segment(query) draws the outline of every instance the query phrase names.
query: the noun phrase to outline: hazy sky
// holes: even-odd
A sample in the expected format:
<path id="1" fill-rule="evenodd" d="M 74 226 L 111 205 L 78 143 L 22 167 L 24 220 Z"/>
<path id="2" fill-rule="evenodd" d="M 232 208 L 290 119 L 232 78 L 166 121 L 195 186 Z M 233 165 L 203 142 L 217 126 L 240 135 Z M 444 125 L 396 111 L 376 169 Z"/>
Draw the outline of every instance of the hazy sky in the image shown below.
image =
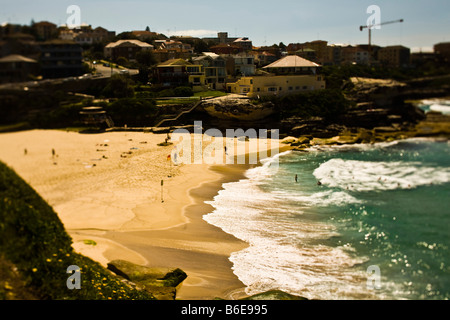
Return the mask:
<path id="1" fill-rule="evenodd" d="M 0 23 L 6 22 L 24 24 L 29 24 L 33 18 L 36 22 L 46 20 L 58 24 L 65 24 L 69 16 L 66 12 L 68 5 L 78 5 L 81 10 L 81 22 L 90 24 L 94 27 L 101 26 L 119 33 L 123 31 L 142 30 L 149 26 L 151 30 L 168 35 L 177 34 L 187 34 L 201 37 L 215 35 L 220 31 L 228 32 L 230 36 L 249 37 L 256 46 L 284 42 L 285 44 L 310 41 L 319 39 L 338 44 L 359 44 L 368 42 L 368 32 L 359 30 L 359 25 L 365 25 L 370 15 L 366 11 L 370 5 L 378 5 L 381 10 L 381 21 L 404 19 L 404 23 L 392 24 L 373 31 L 373 43 L 382 46 L 402 44 L 416 51 L 421 48 L 425 51 L 430 49 L 436 43 L 450 41 L 450 0 L 369 0 L 316 0 L 257 0 L 168 0 L 164 1 L 142 0 L 125 1 L 113 0 L 41 0 L 37 1 L 25 0 L 0 0 Z"/>

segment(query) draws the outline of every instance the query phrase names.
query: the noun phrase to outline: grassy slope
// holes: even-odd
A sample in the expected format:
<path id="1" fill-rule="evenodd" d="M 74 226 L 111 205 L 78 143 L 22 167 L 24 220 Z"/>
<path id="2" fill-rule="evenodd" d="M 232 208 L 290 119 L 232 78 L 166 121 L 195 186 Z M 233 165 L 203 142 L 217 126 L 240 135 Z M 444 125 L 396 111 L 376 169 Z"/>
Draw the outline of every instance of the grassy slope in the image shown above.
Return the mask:
<path id="1" fill-rule="evenodd" d="M 9 168 L 0 161 L 0 299 L 80 299 L 85 300 L 108 299 L 154 299 L 150 294 L 138 290 L 126 284 L 99 264 L 86 257 L 74 252 L 71 239 L 65 230 L 57 215 L 49 205 L 27 184 Z M 81 268 L 81 290 L 68 290 L 66 283 L 68 277 L 67 268 L 72 265 L 76 265 Z"/>

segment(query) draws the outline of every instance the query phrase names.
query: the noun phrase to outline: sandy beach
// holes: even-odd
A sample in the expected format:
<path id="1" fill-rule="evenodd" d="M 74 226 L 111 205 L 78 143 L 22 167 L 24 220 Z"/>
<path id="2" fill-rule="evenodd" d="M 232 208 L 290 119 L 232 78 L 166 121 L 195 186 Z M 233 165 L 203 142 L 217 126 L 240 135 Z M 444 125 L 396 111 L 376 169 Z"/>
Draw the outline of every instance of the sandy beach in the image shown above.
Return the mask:
<path id="1" fill-rule="evenodd" d="M 174 146 L 157 146 L 165 141 L 166 135 L 138 132 L 112 132 L 97 134 L 84 134 L 55 130 L 34 130 L 21 132 L 0 134 L 0 159 L 12 168 L 40 194 L 55 210 L 72 238 L 75 250 L 97 261 L 105 266 L 110 260 L 121 259 L 148 266 L 167 267 L 179 267 L 189 275 L 176 295 L 180 299 L 204 300 L 218 297 L 228 299 L 239 298 L 245 295 L 242 284 L 232 271 L 232 265 L 228 259 L 231 253 L 245 248 L 247 244 L 205 222 L 201 216 L 212 211 L 212 207 L 203 202 L 214 197 L 225 181 L 235 181 L 241 178 L 248 165 L 174 164 L 168 157 Z M 279 148 L 278 141 L 266 144 L 267 148 Z"/>

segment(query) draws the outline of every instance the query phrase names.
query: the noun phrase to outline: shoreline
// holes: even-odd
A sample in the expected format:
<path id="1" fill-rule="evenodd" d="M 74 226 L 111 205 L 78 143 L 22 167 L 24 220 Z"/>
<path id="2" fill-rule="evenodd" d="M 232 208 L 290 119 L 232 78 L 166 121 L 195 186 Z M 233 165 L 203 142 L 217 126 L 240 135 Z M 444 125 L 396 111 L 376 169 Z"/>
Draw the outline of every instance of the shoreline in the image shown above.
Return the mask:
<path id="1" fill-rule="evenodd" d="M 108 164 L 103 170 L 101 161 L 95 169 L 102 169 L 97 177 L 90 169 L 83 169 L 82 177 L 65 173 L 57 184 L 53 180 L 70 168 L 77 173 L 74 161 L 61 155 L 56 167 L 48 153 L 44 157 L 30 148 L 27 155 L 23 156 L 23 142 L 19 141 L 19 145 L 3 143 L 4 150 L 0 150 L 0 159 L 9 165 L 49 202 L 65 225 L 66 230 L 73 240 L 73 246 L 76 251 L 106 266 L 109 261 L 119 259 L 150 267 L 180 268 L 189 275 L 177 291 L 177 300 L 210 300 L 216 298 L 229 300 L 247 297 L 245 286 L 234 273 L 229 258 L 232 253 L 248 247 L 247 243 L 206 222 L 202 217 L 214 210 L 212 206 L 203 202 L 212 200 L 222 188 L 223 184 L 245 178 L 245 171 L 255 165 L 185 165 L 175 168 L 148 161 L 155 159 L 160 162 L 166 157 L 168 148 L 151 148 L 145 152 L 135 154 L 128 159 L 116 159 L 120 166 Z M 91 148 L 94 141 L 108 137 L 113 145 L 115 136 L 127 140 L 144 137 L 153 143 L 162 140 L 165 135 L 118 133 L 85 136 L 48 130 L 0 135 L 0 142 L 9 141 L 11 137 L 20 138 L 29 143 L 32 138 L 46 149 L 50 146 L 44 138 L 52 137 L 55 142 L 60 135 L 64 143 L 73 138 L 77 141 L 88 141 L 71 147 L 78 153 Z M 155 166 L 157 170 L 152 177 L 152 181 L 141 180 L 142 167 Z M 165 182 L 164 205 L 160 201 L 160 177 L 173 176 Z M 282 145 L 280 139 L 278 151 L 295 150 L 291 145 Z M 62 186 L 68 187 L 75 180 L 73 188 L 66 191 L 66 197 L 60 194 Z M 83 191 L 74 195 L 69 192 L 81 187 L 87 188 Z M 89 200 L 82 206 L 79 202 L 89 196 Z M 102 187 L 101 192 L 92 190 L 96 187 Z M 55 144 L 58 152 L 63 146 Z M 95 241 L 95 246 L 85 241 Z M 16 155 L 9 155 L 15 149 Z M 123 142 L 129 148 L 129 142 Z M 114 178 L 110 184 L 105 183 Z M 98 177 L 103 177 L 97 182 Z"/>
<path id="2" fill-rule="evenodd" d="M 185 224 L 157 230 L 128 231 L 120 232 L 110 231 L 105 234 L 104 238 L 121 244 L 144 257 L 147 261 L 146 265 L 150 267 L 179 268 L 186 272 L 188 276 L 177 291 L 177 299 L 184 300 L 210 300 L 216 298 L 220 298 L 228 300 L 246 297 L 244 285 L 233 272 L 232 264 L 229 260 L 231 253 L 242 250 L 249 245 L 245 242 L 240 240 L 203 220 L 204 215 L 213 211 L 213 207 L 205 202 L 211 200 L 222 188 L 223 184 L 245 178 L 244 173 L 249 166 L 239 164 L 234 167 L 212 165 L 208 169 L 221 175 L 217 179 L 206 181 L 197 186 L 192 187 L 188 192 L 193 202 L 184 207 L 183 211 L 188 220 Z M 105 252 L 105 256 L 110 260 L 114 259 L 118 252 L 114 251 Z"/>
<path id="3" fill-rule="evenodd" d="M 72 247 L 78 252 L 106 266 L 109 261 L 119 259 L 151 267 L 180 268 L 189 275 L 178 290 L 177 298 L 187 300 L 205 300 L 217 298 L 234 299 L 245 297 L 244 286 L 233 272 L 229 258 L 232 252 L 244 249 L 248 244 L 203 220 L 203 215 L 212 212 L 213 207 L 203 202 L 213 199 L 225 183 L 243 178 L 248 165 L 191 165 L 171 166 L 166 159 L 172 147 L 160 147 L 156 145 L 166 136 L 146 133 L 117 132 L 89 135 L 53 130 L 33 130 L 20 132 L 0 134 L 0 159 L 15 171 L 53 207 L 73 241 Z M 164 203 L 162 200 L 160 180 L 164 179 Z M 280 146 L 278 139 L 275 145 L 266 146 L 268 150 Z M 56 149 L 56 156 L 52 156 L 51 149 Z"/>

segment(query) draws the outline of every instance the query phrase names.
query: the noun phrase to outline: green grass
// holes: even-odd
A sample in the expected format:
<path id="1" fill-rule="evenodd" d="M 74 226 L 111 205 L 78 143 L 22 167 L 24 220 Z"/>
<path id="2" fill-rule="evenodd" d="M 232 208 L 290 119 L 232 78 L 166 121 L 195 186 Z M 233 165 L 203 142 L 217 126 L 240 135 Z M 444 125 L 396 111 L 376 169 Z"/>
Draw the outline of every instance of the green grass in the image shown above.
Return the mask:
<path id="1" fill-rule="evenodd" d="M 191 98 L 182 98 L 176 99 L 178 98 L 170 99 L 158 99 L 157 98 L 156 103 L 158 106 L 165 105 L 181 105 L 192 104 L 200 100 L 198 99 L 200 98 L 193 97 L 189 97 Z"/>
<path id="2" fill-rule="evenodd" d="M 222 91 L 204 91 L 195 93 L 194 92 L 194 96 L 197 97 L 219 97 L 227 95 L 227 93 Z"/>
<path id="3" fill-rule="evenodd" d="M 215 97 L 219 97 L 227 95 L 227 93 L 220 91 L 201 91 L 203 92 L 198 92 L 193 95 L 192 97 L 182 98 L 176 99 L 178 98 L 170 99 L 156 99 L 157 106 L 158 105 L 178 105 L 191 104 L 197 102 L 200 98 Z"/>
<path id="4" fill-rule="evenodd" d="M 37 299 L 47 299 L 64 300 L 68 299 L 87 300 L 116 300 L 123 299 L 128 300 L 135 299 L 146 300 L 153 299 L 152 295 L 147 292 L 138 290 L 124 283 L 116 276 L 96 262 L 75 252 L 72 247 L 72 240 L 65 230 L 63 225 L 54 211 L 35 191 L 9 168 L 0 161 L 0 264 L 15 267 L 21 281 L 6 279 L 0 279 L 9 285 L 0 287 L 0 298 L 8 298 L 8 293 L 14 292 L 16 296 L 26 296 L 26 292 L 32 292 Z M 81 290 L 69 290 L 66 283 L 69 276 L 66 269 L 73 264 L 81 268 Z M 20 282 L 24 284 L 15 288 L 14 284 Z"/>
<path id="5" fill-rule="evenodd" d="M 11 132 L 15 131 L 26 130 L 31 128 L 29 123 L 27 122 L 21 122 L 19 123 L 7 125 L 1 125 L 0 128 L 0 133 L 5 132 Z"/>

